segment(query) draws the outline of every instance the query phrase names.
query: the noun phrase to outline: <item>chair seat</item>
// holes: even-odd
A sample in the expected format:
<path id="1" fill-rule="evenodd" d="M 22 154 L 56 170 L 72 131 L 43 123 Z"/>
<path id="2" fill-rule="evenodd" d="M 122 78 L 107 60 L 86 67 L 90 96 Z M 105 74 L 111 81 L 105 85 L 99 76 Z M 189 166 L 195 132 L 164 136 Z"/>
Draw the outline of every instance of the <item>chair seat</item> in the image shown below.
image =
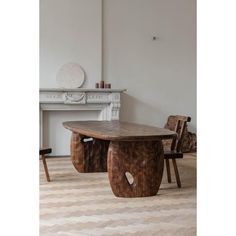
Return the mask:
<path id="1" fill-rule="evenodd" d="M 183 158 L 183 153 L 182 152 L 172 151 L 165 151 L 164 154 L 164 158 L 166 159 L 170 159 Z"/>
<path id="2" fill-rule="evenodd" d="M 52 149 L 50 148 L 41 148 L 39 151 L 39 155 L 43 155 L 48 154 L 52 152 Z"/>

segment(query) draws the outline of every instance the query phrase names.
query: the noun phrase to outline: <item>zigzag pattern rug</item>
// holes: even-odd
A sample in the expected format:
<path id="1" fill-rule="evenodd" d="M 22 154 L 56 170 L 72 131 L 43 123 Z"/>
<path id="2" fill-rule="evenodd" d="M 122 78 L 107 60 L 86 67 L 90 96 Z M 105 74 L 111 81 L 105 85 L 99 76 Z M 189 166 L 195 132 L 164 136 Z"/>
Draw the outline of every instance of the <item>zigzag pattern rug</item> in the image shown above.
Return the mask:
<path id="1" fill-rule="evenodd" d="M 167 183 L 166 173 L 164 171 L 163 180 L 160 189 L 157 195 L 153 197 L 139 198 L 118 198 L 113 195 L 109 183 L 107 173 L 78 173 L 74 168 L 68 157 L 62 158 L 51 158 L 47 159 L 48 167 L 52 182 L 47 183 L 42 164 L 40 162 L 40 236 L 101 236 L 109 235 L 116 236 L 121 235 L 132 236 L 136 235 L 181 236 L 192 236 L 196 235 L 196 154 L 185 154 L 184 158 L 176 161 L 178 165 L 183 188 L 179 189 L 176 184 L 172 169 L 172 184 Z"/>

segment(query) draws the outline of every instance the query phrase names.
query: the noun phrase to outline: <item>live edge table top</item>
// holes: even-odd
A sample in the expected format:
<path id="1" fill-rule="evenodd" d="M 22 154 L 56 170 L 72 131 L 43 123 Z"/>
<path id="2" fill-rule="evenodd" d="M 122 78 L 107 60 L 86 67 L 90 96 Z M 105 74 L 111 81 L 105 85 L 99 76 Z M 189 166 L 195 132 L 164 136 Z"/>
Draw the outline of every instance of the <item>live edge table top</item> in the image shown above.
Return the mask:
<path id="1" fill-rule="evenodd" d="M 159 128 L 157 127 L 138 124 L 126 122 L 116 121 L 68 121 L 63 123 L 64 127 L 72 131 L 89 137 L 93 137 L 98 139 L 114 141 L 128 141 L 149 140 L 168 139 L 173 138 L 176 134 L 176 133 L 167 129 Z"/>

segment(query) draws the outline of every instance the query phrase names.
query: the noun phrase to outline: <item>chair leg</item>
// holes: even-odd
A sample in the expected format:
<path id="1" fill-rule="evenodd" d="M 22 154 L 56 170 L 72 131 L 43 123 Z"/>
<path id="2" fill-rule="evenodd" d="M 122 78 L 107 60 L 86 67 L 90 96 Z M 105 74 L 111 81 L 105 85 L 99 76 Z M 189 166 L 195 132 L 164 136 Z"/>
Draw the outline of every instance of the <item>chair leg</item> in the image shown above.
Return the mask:
<path id="1" fill-rule="evenodd" d="M 169 183 L 171 183 L 171 175 L 170 170 L 169 159 L 165 159 L 166 163 L 167 176 L 168 182 Z"/>
<path id="2" fill-rule="evenodd" d="M 178 187 L 181 188 L 181 183 L 178 170 L 176 160 L 173 158 L 172 160 L 174 168 L 176 179 Z"/>
<path id="3" fill-rule="evenodd" d="M 46 176 L 48 182 L 50 182 L 50 179 L 48 170 L 45 156 L 43 155 L 42 154 L 42 159 L 43 163 Z"/>

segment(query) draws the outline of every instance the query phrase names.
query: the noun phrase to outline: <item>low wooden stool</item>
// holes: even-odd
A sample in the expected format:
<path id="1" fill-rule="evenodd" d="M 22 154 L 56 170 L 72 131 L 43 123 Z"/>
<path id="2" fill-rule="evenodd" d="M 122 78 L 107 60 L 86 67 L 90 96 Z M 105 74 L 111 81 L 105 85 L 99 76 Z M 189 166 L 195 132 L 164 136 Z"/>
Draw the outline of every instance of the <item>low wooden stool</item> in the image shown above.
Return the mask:
<path id="1" fill-rule="evenodd" d="M 50 179 L 48 170 L 47 166 L 46 159 L 45 155 L 51 153 L 52 151 L 52 149 L 50 148 L 41 148 L 39 151 L 39 155 L 42 157 L 40 158 L 43 162 L 44 168 L 46 176 L 48 182 L 50 182 Z"/>

